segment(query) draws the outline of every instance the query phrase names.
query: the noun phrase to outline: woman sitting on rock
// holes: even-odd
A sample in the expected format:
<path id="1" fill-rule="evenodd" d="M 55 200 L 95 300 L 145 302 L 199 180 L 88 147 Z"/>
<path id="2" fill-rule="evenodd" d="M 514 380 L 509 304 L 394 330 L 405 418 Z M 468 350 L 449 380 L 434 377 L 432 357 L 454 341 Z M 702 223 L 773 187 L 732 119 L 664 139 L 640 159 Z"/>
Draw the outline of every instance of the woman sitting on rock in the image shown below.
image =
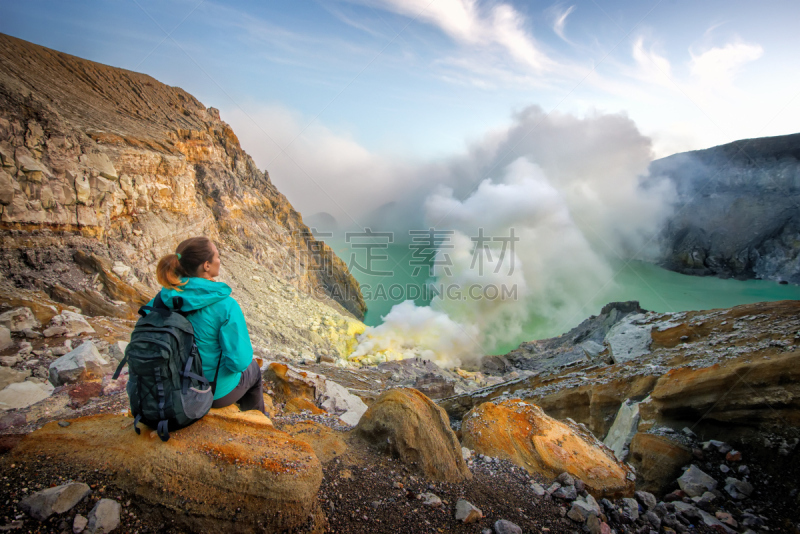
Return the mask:
<path id="1" fill-rule="evenodd" d="M 176 249 L 176 253 L 167 255 L 160 259 L 157 268 L 157 280 L 163 287 L 160 294 L 163 302 L 168 308 L 173 308 L 173 298 L 181 297 L 183 301 L 180 311 L 189 312 L 186 317 L 193 326 L 196 344 L 203 363 L 203 375 L 212 382 L 216 371 L 218 373 L 212 408 L 221 408 L 237 403 L 242 411 L 255 409 L 265 413 L 260 367 L 253 358 L 253 351 L 244 316 L 238 303 L 231 295 L 231 289 L 227 284 L 213 280 L 219 275 L 221 262 L 217 248 L 208 237 L 195 237 L 182 241 Z"/>

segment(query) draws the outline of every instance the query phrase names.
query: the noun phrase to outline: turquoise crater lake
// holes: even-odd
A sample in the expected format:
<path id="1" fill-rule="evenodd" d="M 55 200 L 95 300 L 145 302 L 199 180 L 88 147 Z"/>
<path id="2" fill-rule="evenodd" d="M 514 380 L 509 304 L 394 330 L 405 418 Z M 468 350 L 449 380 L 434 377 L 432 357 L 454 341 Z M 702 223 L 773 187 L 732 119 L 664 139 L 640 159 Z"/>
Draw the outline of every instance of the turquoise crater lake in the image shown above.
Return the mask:
<path id="1" fill-rule="evenodd" d="M 744 281 L 685 275 L 666 270 L 655 265 L 639 261 L 611 265 L 615 275 L 612 282 L 601 288 L 595 296 L 587 295 L 588 303 L 573 314 L 573 320 L 568 324 L 554 325 L 532 320 L 524 325 L 522 334 L 515 339 L 510 339 L 490 352 L 501 355 L 517 347 L 521 342 L 552 337 L 564 333 L 591 315 L 596 315 L 605 304 L 615 301 L 637 300 L 644 309 L 659 312 L 673 312 L 733 307 L 741 304 L 768 301 L 800 299 L 800 286 L 779 284 L 771 281 L 757 280 Z M 325 240 L 346 264 L 361 286 L 368 309 L 364 322 L 370 326 L 377 326 L 394 305 L 410 298 L 419 306 L 429 305 L 431 299 L 420 291 L 418 296 L 406 289 L 424 286 L 429 280 L 427 264 L 413 257 L 407 243 L 389 243 L 369 251 L 338 240 Z M 371 254 L 374 258 L 367 262 L 367 254 Z"/>

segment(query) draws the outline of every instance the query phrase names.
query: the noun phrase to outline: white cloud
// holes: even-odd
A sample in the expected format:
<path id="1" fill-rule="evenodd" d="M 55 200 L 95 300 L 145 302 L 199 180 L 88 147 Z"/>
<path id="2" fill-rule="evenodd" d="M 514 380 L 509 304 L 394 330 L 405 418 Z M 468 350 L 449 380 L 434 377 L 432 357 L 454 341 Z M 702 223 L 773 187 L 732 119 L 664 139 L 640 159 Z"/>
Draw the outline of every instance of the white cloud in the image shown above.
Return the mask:
<path id="1" fill-rule="evenodd" d="M 525 18 L 512 5 L 500 3 L 487 9 L 482 9 L 476 0 L 376 0 L 377 4 L 400 14 L 431 23 L 437 26 L 450 37 L 464 44 L 480 47 L 500 46 L 515 61 L 537 72 L 551 70 L 555 64 L 525 28 Z"/>
<path id="2" fill-rule="evenodd" d="M 559 6 L 554 6 L 551 12 L 553 15 L 553 30 L 563 41 L 570 42 L 565 36 L 564 32 L 566 21 L 569 15 L 574 11 L 576 6 L 574 4 L 565 10 L 561 11 Z"/>
<path id="3" fill-rule="evenodd" d="M 690 70 L 694 83 L 702 90 L 709 92 L 716 92 L 733 88 L 735 78 L 745 64 L 759 59 L 763 54 L 763 49 L 760 45 L 756 45 L 739 42 L 733 42 L 721 47 L 713 47 L 698 55 L 691 53 Z"/>

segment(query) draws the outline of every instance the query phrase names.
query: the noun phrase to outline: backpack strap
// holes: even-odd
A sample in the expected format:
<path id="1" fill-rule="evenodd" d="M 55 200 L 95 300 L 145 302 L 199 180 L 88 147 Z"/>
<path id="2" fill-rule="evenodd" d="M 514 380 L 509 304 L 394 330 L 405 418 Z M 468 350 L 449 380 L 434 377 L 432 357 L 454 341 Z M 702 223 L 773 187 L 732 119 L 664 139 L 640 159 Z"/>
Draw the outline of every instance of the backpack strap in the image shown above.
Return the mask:
<path id="1" fill-rule="evenodd" d="M 159 291 L 153 301 L 153 306 L 148 306 L 146 305 L 139 308 L 138 313 L 143 317 L 147 316 L 147 312 L 154 311 L 160 314 L 165 317 L 171 313 L 170 307 L 169 309 L 163 301 L 161 296 L 161 292 Z M 181 306 L 183 302 L 183 299 L 177 296 L 176 299 L 180 299 Z"/>
<path id="2" fill-rule="evenodd" d="M 164 409 L 166 401 L 160 368 L 156 367 L 155 370 L 159 404 L 158 403 L 160 420 L 157 426 L 157 433 L 160 439 L 164 442 L 169 440 L 168 420 L 167 420 Z"/>
<path id="3" fill-rule="evenodd" d="M 112 377 L 113 380 L 117 380 L 121 372 L 121 371 L 126 364 L 128 359 L 127 354 L 126 354 L 120 362 L 114 373 Z"/>
<path id="4" fill-rule="evenodd" d="M 191 350 L 191 355 L 187 360 L 185 367 L 181 375 L 183 377 L 182 388 L 182 395 L 187 395 L 190 379 L 194 379 L 208 385 L 210 385 L 209 381 L 203 376 L 191 372 L 192 365 L 195 357 L 199 357 L 198 350 L 195 344 L 193 344 Z"/>

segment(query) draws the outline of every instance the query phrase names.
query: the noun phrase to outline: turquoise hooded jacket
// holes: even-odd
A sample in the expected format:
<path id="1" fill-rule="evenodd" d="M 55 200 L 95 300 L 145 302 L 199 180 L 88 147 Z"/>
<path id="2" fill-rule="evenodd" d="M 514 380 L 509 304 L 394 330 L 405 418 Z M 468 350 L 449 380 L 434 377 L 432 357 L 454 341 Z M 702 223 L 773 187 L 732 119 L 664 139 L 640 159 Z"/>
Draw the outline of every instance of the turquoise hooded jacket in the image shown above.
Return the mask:
<path id="1" fill-rule="evenodd" d="M 177 289 L 162 288 L 161 297 L 166 306 L 173 308 L 172 298 L 179 296 L 183 298 L 183 305 L 180 311 L 195 311 L 187 316 L 194 329 L 195 341 L 203 363 L 203 374 L 211 383 L 221 357 L 214 399 L 218 399 L 230 393 L 239 383 L 242 372 L 249 366 L 253 358 L 253 351 L 244 316 L 238 302 L 230 296 L 232 290 L 227 284 L 197 277 L 181 279 L 187 283 Z"/>

